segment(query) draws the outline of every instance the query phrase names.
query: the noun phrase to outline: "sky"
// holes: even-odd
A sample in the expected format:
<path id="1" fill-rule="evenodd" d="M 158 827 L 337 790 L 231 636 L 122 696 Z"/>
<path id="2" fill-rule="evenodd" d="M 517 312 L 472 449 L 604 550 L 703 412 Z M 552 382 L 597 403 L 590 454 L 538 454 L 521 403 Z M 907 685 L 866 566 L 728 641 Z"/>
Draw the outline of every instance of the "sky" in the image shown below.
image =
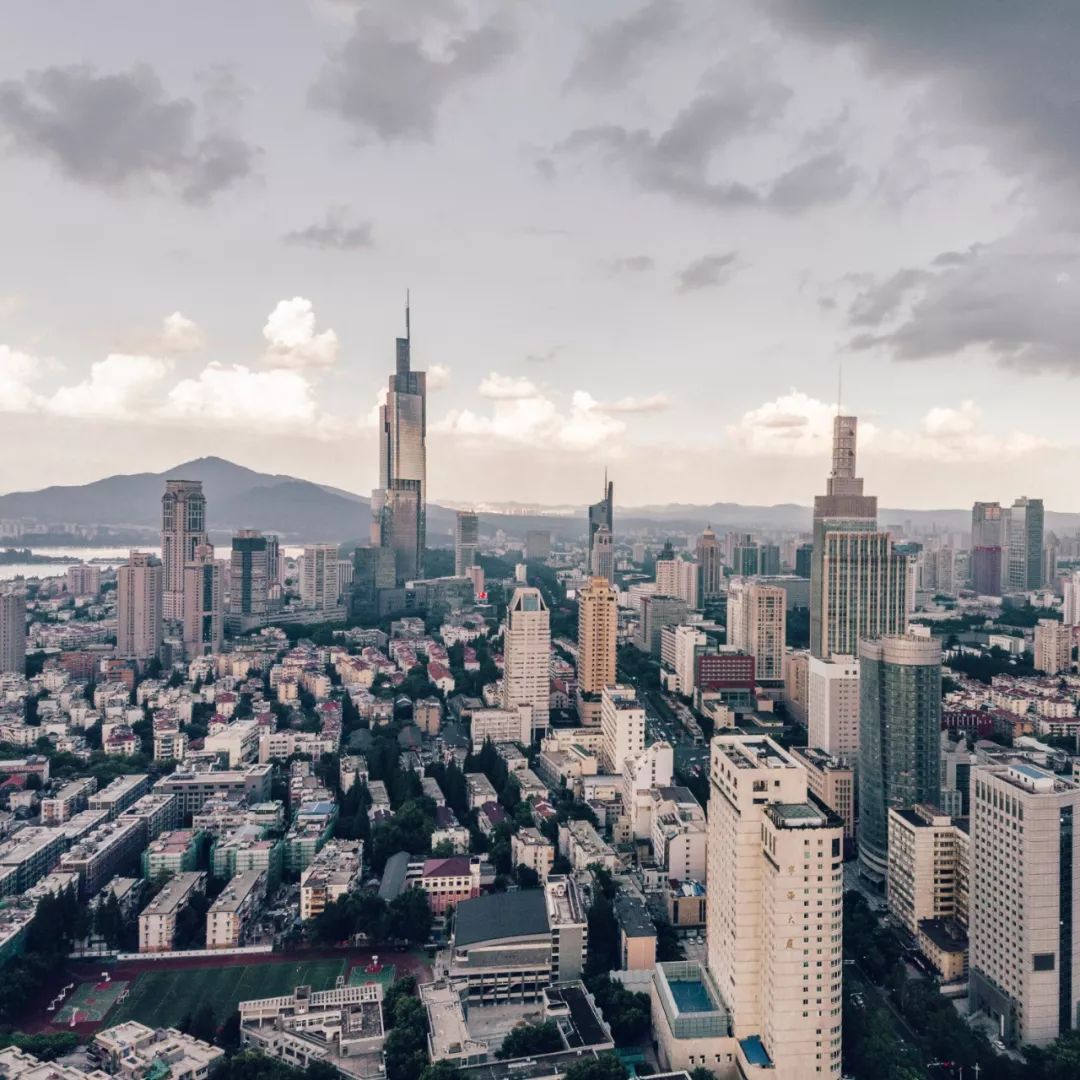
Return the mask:
<path id="1" fill-rule="evenodd" d="M 1030 494 L 1058 510 L 1078 510 L 1075 419 L 1080 363 L 1080 131 L 1075 104 L 1080 94 L 1080 5 L 1064 0 L 989 5 L 983 0 L 590 0 L 242 0 L 149 4 L 141 0 L 8 0 L 0 57 L 0 492 L 168 467 L 205 454 L 367 493 L 376 481 L 375 416 L 411 291 L 414 365 L 429 371 L 429 498 L 446 502 L 570 504 L 598 498 L 607 467 L 620 504 L 809 502 L 823 487 L 836 402 L 860 417 L 860 471 L 884 505 L 929 509 Z"/>

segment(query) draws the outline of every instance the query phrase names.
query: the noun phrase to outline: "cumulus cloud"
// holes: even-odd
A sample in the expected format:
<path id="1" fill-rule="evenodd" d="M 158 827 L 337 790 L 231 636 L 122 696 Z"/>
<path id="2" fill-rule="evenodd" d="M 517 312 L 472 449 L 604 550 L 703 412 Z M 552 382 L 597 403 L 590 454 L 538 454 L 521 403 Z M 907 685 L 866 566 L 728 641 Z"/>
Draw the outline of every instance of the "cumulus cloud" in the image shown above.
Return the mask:
<path id="1" fill-rule="evenodd" d="M 397 0 L 372 0 L 357 11 L 350 36 L 328 59 L 311 90 L 311 103 L 348 123 L 360 137 L 375 136 L 384 141 L 432 139 L 445 101 L 465 86 L 487 74 L 512 52 L 516 40 L 505 5 L 489 0 L 470 6 L 433 0 L 417 0 L 406 5 Z"/>
<path id="2" fill-rule="evenodd" d="M 539 390 L 529 379 L 522 377 L 505 376 L 496 372 L 492 372 L 481 381 L 478 390 L 480 396 L 493 400 L 518 400 L 535 399 L 540 396 Z"/>
<path id="3" fill-rule="evenodd" d="M 373 229 L 370 221 L 353 221 L 349 208 L 341 205 L 329 207 L 320 221 L 282 235 L 282 241 L 286 244 L 341 251 L 354 250 L 373 246 Z"/>
<path id="4" fill-rule="evenodd" d="M 76 384 L 60 387 L 45 403 L 45 411 L 62 416 L 86 419 L 126 420 L 143 412 L 152 405 L 154 395 L 171 368 L 167 361 L 158 357 L 139 355 L 111 354 L 103 360 L 92 363 L 88 378 Z"/>
<path id="5" fill-rule="evenodd" d="M 33 389 L 34 382 L 39 379 L 43 372 L 43 363 L 39 358 L 13 349 L 6 345 L 0 345 L 0 411 L 8 413 L 20 413 L 34 411 L 40 407 L 42 399 Z"/>
<path id="6" fill-rule="evenodd" d="M 269 345 L 264 359 L 270 367 L 299 369 L 331 367 L 336 363 L 339 351 L 339 342 L 336 334 L 331 328 L 316 334 L 314 307 L 309 299 L 294 296 L 292 299 L 279 301 L 263 328 L 263 334 Z"/>
<path id="7" fill-rule="evenodd" d="M 429 391 L 437 391 L 443 389 L 448 386 L 451 380 L 451 370 L 449 366 L 437 363 L 429 366 L 426 372 L 426 386 Z"/>
<path id="8" fill-rule="evenodd" d="M 707 255 L 693 261 L 679 273 L 678 290 L 684 293 L 702 289 L 718 287 L 726 283 L 734 274 L 738 266 L 738 255 L 734 252 Z"/>
<path id="9" fill-rule="evenodd" d="M 122 73 L 100 74 L 88 64 L 31 71 L 22 78 L 0 82 L 0 128 L 14 150 L 49 161 L 70 179 L 116 192 L 138 185 L 198 204 L 256 173 L 261 151 L 229 129 L 208 124 L 188 98 L 170 98 L 154 69 L 142 64 Z"/>
<path id="10" fill-rule="evenodd" d="M 160 350 L 166 353 L 172 354 L 196 351 L 202 348 L 205 342 L 201 327 L 177 310 L 164 319 L 160 339 Z"/>
<path id="11" fill-rule="evenodd" d="M 645 397 L 627 396 L 612 402 L 600 404 L 596 406 L 605 412 L 615 414 L 659 412 L 667 410 L 672 402 L 666 393 L 656 393 Z"/>
<path id="12" fill-rule="evenodd" d="M 542 351 L 525 354 L 525 361 L 529 363 L 542 364 L 551 363 L 566 346 L 561 345 L 557 345 Z"/>

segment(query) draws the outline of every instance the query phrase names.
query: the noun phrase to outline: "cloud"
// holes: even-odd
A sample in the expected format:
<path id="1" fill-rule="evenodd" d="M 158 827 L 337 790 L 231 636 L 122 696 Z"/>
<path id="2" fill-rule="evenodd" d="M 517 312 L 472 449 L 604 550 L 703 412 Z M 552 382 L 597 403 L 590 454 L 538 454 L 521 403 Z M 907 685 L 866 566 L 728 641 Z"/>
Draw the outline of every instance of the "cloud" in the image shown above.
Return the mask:
<path id="1" fill-rule="evenodd" d="M 187 98 L 170 98 L 153 68 L 141 64 L 125 72 L 99 75 L 90 65 L 77 65 L 30 72 L 20 80 L 10 79 L 0 83 L 0 131 L 6 134 L 13 149 L 51 162 L 68 178 L 115 192 L 140 186 L 194 203 L 202 203 L 256 173 L 261 151 L 229 130 L 200 123 L 197 107 Z"/>
<path id="2" fill-rule="evenodd" d="M 726 283 L 734 274 L 738 266 L 738 252 L 728 252 L 704 256 L 688 264 L 679 274 L 678 291 L 684 293 L 702 289 L 718 287 Z"/>
<path id="3" fill-rule="evenodd" d="M 667 410 L 672 402 L 666 393 L 657 393 L 643 397 L 628 396 L 609 403 L 596 404 L 598 409 L 609 414 L 624 414 L 658 412 Z"/>
<path id="4" fill-rule="evenodd" d="M 564 345 L 558 345 L 549 348 L 541 352 L 530 353 L 525 356 L 525 361 L 529 363 L 544 364 L 552 362 L 565 347 Z"/>
<path id="5" fill-rule="evenodd" d="M 80 383 L 59 388 L 44 404 L 45 411 L 61 416 L 83 419 L 125 420 L 142 413 L 152 404 L 155 393 L 171 369 L 168 361 L 156 357 L 141 355 L 111 354 L 104 359 L 91 364 L 89 377 Z"/>
<path id="6" fill-rule="evenodd" d="M 161 351 L 171 354 L 191 352 L 201 349 L 205 343 L 202 331 L 198 325 L 177 310 L 164 319 L 159 345 Z"/>
<path id="7" fill-rule="evenodd" d="M 813 398 L 793 388 L 786 394 L 744 413 L 737 423 L 727 428 L 727 437 L 732 444 L 743 451 L 755 454 L 778 454 L 803 457 L 827 455 L 829 451 L 833 418 L 836 414 L 836 406 Z M 865 442 L 867 425 L 860 425 L 860 436 Z"/>
<path id="8" fill-rule="evenodd" d="M 350 223 L 350 211 L 346 206 L 336 205 L 329 208 L 321 221 L 282 235 L 282 241 L 287 244 L 334 250 L 352 250 L 373 246 L 372 225 L 370 221 Z"/>
<path id="9" fill-rule="evenodd" d="M 0 296 L 0 319 L 5 319 L 16 313 L 23 305 L 23 297 L 14 293 L 13 295 Z"/>
<path id="10" fill-rule="evenodd" d="M 0 345 L 0 411 L 7 413 L 20 413 L 36 411 L 40 406 L 42 399 L 33 389 L 33 384 L 43 373 L 44 363 L 38 358 L 13 349 L 6 345 Z"/>
<path id="11" fill-rule="evenodd" d="M 427 368 L 426 375 L 426 386 L 429 391 L 437 391 L 443 389 L 449 385 L 451 381 L 451 370 L 449 366 L 441 364 L 432 364 Z"/>
<path id="12" fill-rule="evenodd" d="M 492 400 L 522 400 L 539 398 L 540 393 L 536 386 L 527 378 L 521 377 L 504 376 L 496 372 L 492 372 L 480 382 L 478 390 L 479 396 Z"/>
<path id="13" fill-rule="evenodd" d="M 649 271 L 655 267 L 655 261 L 653 257 L 643 254 L 624 256 L 610 260 L 606 265 L 610 274 L 615 275 L 626 273 L 634 274 Z"/>
<path id="14" fill-rule="evenodd" d="M 348 123 L 361 139 L 373 135 L 383 141 L 433 139 L 443 105 L 454 93 L 493 70 L 515 47 L 515 38 L 505 9 L 491 0 L 481 2 L 481 14 L 471 19 L 464 6 L 437 0 L 416 0 L 404 6 L 397 0 L 377 0 L 358 9 L 350 36 L 327 61 L 311 89 L 311 103 Z"/>
<path id="15" fill-rule="evenodd" d="M 622 88 L 641 71 L 650 54 L 669 41 L 683 24 L 685 13 L 682 5 L 674 0 L 650 0 L 646 4 L 627 16 L 593 28 L 587 33 L 584 45 L 566 81 L 566 87 L 590 90 L 616 90 Z"/>
<path id="16" fill-rule="evenodd" d="M 331 367 L 338 359 L 339 345 L 336 333 L 331 329 L 315 334 L 315 316 L 312 302 L 302 297 L 280 301 L 268 317 L 262 333 L 270 345 L 264 360 L 270 367 L 299 369 Z"/>

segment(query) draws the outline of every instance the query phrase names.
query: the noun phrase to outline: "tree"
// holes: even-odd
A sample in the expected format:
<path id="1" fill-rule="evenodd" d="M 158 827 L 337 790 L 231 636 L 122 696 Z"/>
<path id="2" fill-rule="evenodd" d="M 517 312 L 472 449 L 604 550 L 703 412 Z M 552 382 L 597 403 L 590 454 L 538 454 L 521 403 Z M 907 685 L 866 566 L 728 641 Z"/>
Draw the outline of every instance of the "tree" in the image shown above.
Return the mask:
<path id="1" fill-rule="evenodd" d="M 538 1054 L 554 1053 L 563 1049 L 563 1041 L 557 1022 L 549 1020 L 538 1024 L 526 1024 L 515 1027 L 505 1036 L 501 1048 L 496 1052 L 496 1056 L 501 1059 L 517 1058 Z"/>
<path id="2" fill-rule="evenodd" d="M 188 1034 L 205 1042 L 213 1042 L 217 1031 L 217 1023 L 212 1005 L 208 1002 L 204 1002 L 195 1012 L 189 1022 L 189 1026 L 183 1029 Z"/>
<path id="3" fill-rule="evenodd" d="M 518 885 L 523 889 L 538 888 L 540 884 L 539 876 L 534 869 L 523 864 L 519 864 L 516 868 L 516 877 Z"/>
<path id="4" fill-rule="evenodd" d="M 564 1074 L 564 1080 L 627 1080 L 628 1074 L 626 1069 L 615 1054 L 601 1054 L 597 1058 L 584 1060 L 571 1065 Z"/>
<path id="5" fill-rule="evenodd" d="M 639 1041 L 642 1032 L 648 1030 L 650 1021 L 650 1002 L 647 994 L 629 991 L 622 984 L 612 980 L 606 969 L 600 974 L 588 978 L 588 986 L 612 1032 L 616 1045 L 632 1045 Z M 590 950 L 592 945 L 590 937 Z"/>
<path id="6" fill-rule="evenodd" d="M 393 939 L 403 939 L 415 944 L 422 944 L 428 941 L 433 920 L 427 894 L 423 889 L 411 888 L 404 891 L 389 904 L 387 923 L 387 935 Z"/>
<path id="7" fill-rule="evenodd" d="M 691 1080 L 716 1080 L 715 1074 L 710 1070 L 702 1066 L 698 1066 L 689 1072 Z"/>
<path id="8" fill-rule="evenodd" d="M 460 1069 L 449 1060 L 439 1060 L 428 1065 L 420 1075 L 420 1080 L 462 1080 L 463 1075 Z"/>

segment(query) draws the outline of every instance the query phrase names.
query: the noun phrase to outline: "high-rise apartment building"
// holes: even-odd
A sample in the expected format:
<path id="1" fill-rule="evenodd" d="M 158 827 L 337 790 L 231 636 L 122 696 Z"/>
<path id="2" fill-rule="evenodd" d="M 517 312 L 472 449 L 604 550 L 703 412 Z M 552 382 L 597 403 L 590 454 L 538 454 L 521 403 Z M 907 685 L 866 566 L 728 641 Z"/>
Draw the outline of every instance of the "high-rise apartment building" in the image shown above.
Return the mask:
<path id="1" fill-rule="evenodd" d="M 600 750 L 600 766 L 605 773 L 621 775 L 626 759 L 635 757 L 645 750 L 645 712 L 636 695 L 636 691 L 631 687 L 613 683 L 602 689 L 601 717 L 602 742 Z"/>
<path id="2" fill-rule="evenodd" d="M 642 594 L 640 601 L 640 618 L 635 646 L 655 658 L 660 657 L 661 633 L 664 626 L 675 626 L 685 621 L 688 613 L 688 607 L 685 601 L 678 597 L 655 594 Z"/>
<path id="3" fill-rule="evenodd" d="M 225 561 L 214 559 L 214 547 L 208 543 L 197 547 L 192 559 L 185 566 L 183 593 L 184 599 L 183 630 L 186 656 L 191 657 L 218 653 L 222 650 L 224 641 Z"/>
<path id="4" fill-rule="evenodd" d="M 613 538 L 609 527 L 602 522 L 592 536 L 589 560 L 589 572 L 591 577 L 602 577 L 610 583 L 614 583 L 614 555 Z"/>
<path id="5" fill-rule="evenodd" d="M 981 595 L 1000 595 L 1002 584 L 1002 553 L 1004 538 L 1004 518 L 1001 506 L 996 502 L 975 502 L 972 511 L 970 578 L 973 589 Z"/>
<path id="6" fill-rule="evenodd" d="M 613 482 L 609 481 L 605 472 L 603 497 L 596 503 L 590 505 L 588 509 L 588 552 L 587 565 L 593 573 L 593 552 L 596 534 L 601 525 L 606 527 L 611 538 L 614 534 L 613 515 Z"/>
<path id="7" fill-rule="evenodd" d="M 601 695 L 604 687 L 617 682 L 616 666 L 618 614 L 616 593 L 605 577 L 593 577 L 578 595 L 578 609 L 577 706 L 579 718 L 583 726 L 600 727 Z"/>
<path id="8" fill-rule="evenodd" d="M 551 555 L 552 539 L 551 530 L 530 530 L 526 531 L 525 554 L 526 560 L 541 560 L 546 559 Z"/>
<path id="9" fill-rule="evenodd" d="M 300 585 L 301 600 L 304 606 L 316 610 L 327 610 L 338 606 L 340 597 L 338 546 L 333 544 L 306 545 L 301 562 Z"/>
<path id="10" fill-rule="evenodd" d="M 101 589 L 101 567 L 96 565 L 84 563 L 67 567 L 67 591 L 75 596 L 86 596 L 97 597 Z"/>
<path id="11" fill-rule="evenodd" d="M 455 576 L 465 576 L 469 567 L 475 566 L 479 542 L 479 523 L 478 515 L 471 511 L 458 511 L 456 515 L 455 528 Z"/>
<path id="12" fill-rule="evenodd" d="M 26 598 L 23 592 L 9 591 L 0 593 L 0 673 L 10 673 L 25 674 L 26 636 Z"/>
<path id="13" fill-rule="evenodd" d="M 181 620 L 184 616 L 184 578 L 186 565 L 195 558 L 196 549 L 208 543 L 206 527 L 206 503 L 201 480 L 166 480 L 166 490 L 162 498 L 162 561 L 164 573 L 163 615 L 166 620 Z"/>
<path id="14" fill-rule="evenodd" d="M 422 578 L 426 532 L 426 373 L 411 370 L 411 332 L 410 309 L 406 304 L 406 337 L 396 339 L 396 371 L 389 379 L 386 403 L 380 407 L 379 485 L 372 494 L 373 544 L 394 551 L 396 583 Z"/>
<path id="15" fill-rule="evenodd" d="M 1074 570 L 1065 581 L 1063 591 L 1064 602 L 1063 607 L 1063 615 L 1065 624 L 1069 626 L 1080 626 L 1080 570 Z"/>
<path id="16" fill-rule="evenodd" d="M 163 637 L 164 568 L 159 558 L 145 552 L 131 551 L 127 563 L 117 568 L 117 654 L 122 657 L 147 661 L 157 656 Z"/>
<path id="17" fill-rule="evenodd" d="M 265 536 L 257 530 L 241 530 L 232 539 L 229 582 L 229 623 L 236 632 L 265 623 L 280 594 L 277 578 L 277 566 L 279 554 L 279 544 L 276 536 Z"/>
<path id="18" fill-rule="evenodd" d="M 1040 619 L 1034 630 L 1034 667 L 1049 676 L 1070 672 L 1072 664 L 1073 627 L 1056 619 Z"/>
<path id="19" fill-rule="evenodd" d="M 1040 588 L 1043 584 L 1044 508 L 1042 499 L 1030 499 L 1026 496 L 1018 498 L 1008 510 L 1005 521 L 1004 586 L 1008 592 L 1022 592 Z"/>
<path id="20" fill-rule="evenodd" d="M 812 575 L 813 557 L 814 549 L 813 544 L 801 544 L 795 549 L 794 571 L 796 575 L 805 579 L 810 579 Z"/>
<path id="21" fill-rule="evenodd" d="M 1080 897 L 1076 876 L 1080 865 L 1080 788 L 1076 783 L 1020 761 L 976 767 L 971 773 L 970 986 L 972 1009 L 992 1014 L 1008 1043 L 1043 1046 L 1074 1028 L 1080 1005 Z"/>
<path id="22" fill-rule="evenodd" d="M 773 543 L 764 543 L 759 545 L 759 564 L 758 575 L 763 576 L 777 576 L 780 572 L 780 549 L 778 545 Z"/>
<path id="23" fill-rule="evenodd" d="M 520 705 L 532 705 L 534 735 L 548 729 L 550 713 L 550 613 L 539 589 L 532 587 L 517 587 L 508 606 L 504 646 L 503 709 L 515 709 Z"/>
<path id="24" fill-rule="evenodd" d="M 809 657 L 807 674 L 808 746 L 822 750 L 842 762 L 854 765 L 858 759 L 860 698 L 859 661 L 855 656 L 835 654 L 827 659 Z"/>
<path id="25" fill-rule="evenodd" d="M 801 1080 L 822 1076 L 838 1078 L 841 1074 L 842 882 L 843 820 L 808 797 L 807 774 L 794 757 L 768 738 L 741 735 L 715 737 L 711 749 L 711 796 L 708 805 L 707 965 L 730 1012 L 732 1033 L 737 1040 L 758 1040 L 777 1076 Z"/>
<path id="26" fill-rule="evenodd" d="M 860 871 L 873 881 L 885 881 L 888 851 L 888 809 L 940 803 L 941 649 L 939 640 L 897 636 L 862 641 L 860 648 L 860 713 L 858 783 L 860 814 L 858 840 Z"/>
<path id="27" fill-rule="evenodd" d="M 727 621 L 727 644 L 755 657 L 755 676 L 758 683 L 781 682 L 783 678 L 786 626 L 786 593 L 783 588 L 765 585 L 752 581 L 733 579 L 728 592 Z"/>
<path id="28" fill-rule="evenodd" d="M 698 594 L 699 602 L 704 603 L 714 600 L 721 596 L 723 591 L 723 577 L 722 554 L 720 545 L 712 526 L 708 524 L 696 543 L 696 557 L 698 573 Z"/>

